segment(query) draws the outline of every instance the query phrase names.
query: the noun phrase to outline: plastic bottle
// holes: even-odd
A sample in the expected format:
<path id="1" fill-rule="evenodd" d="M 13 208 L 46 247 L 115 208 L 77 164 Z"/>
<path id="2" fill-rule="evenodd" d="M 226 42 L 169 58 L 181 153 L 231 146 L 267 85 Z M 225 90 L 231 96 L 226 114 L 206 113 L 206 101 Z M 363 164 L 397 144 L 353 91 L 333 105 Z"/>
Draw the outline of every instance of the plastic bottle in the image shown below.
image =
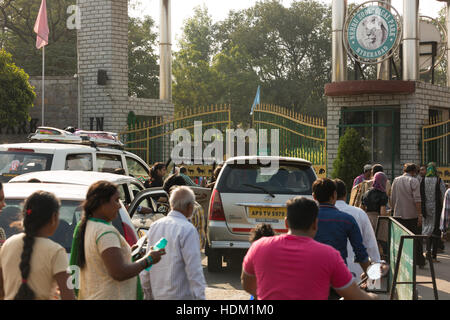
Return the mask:
<path id="1" fill-rule="evenodd" d="M 153 245 L 154 249 L 158 250 L 163 249 L 166 247 L 167 243 L 168 242 L 166 238 L 162 237 L 164 238 L 161 238 L 154 246 Z M 154 264 L 150 265 L 147 269 L 146 267 L 146 271 L 150 271 L 150 270 L 153 265 Z"/>

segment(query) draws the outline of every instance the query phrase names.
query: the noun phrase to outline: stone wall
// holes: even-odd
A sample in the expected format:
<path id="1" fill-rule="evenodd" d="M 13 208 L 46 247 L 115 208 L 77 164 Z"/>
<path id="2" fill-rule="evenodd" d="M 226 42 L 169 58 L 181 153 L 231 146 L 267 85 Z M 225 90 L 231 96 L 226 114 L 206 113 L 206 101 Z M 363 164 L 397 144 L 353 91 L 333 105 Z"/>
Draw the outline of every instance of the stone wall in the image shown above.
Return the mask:
<path id="1" fill-rule="evenodd" d="M 78 117 L 78 99 L 77 80 L 72 77 L 63 77 L 49 76 L 45 78 L 45 110 L 44 108 L 45 125 L 60 128 L 64 128 L 68 126 L 76 126 Z M 30 79 L 30 84 L 35 87 L 36 98 L 34 102 L 34 106 L 30 111 L 31 120 L 16 127 L 10 128 L 0 128 L 0 143 L 6 143 L 25 142 L 28 135 L 36 130 L 37 127 L 42 125 L 42 92 L 41 77 L 34 77 Z"/>
<path id="2" fill-rule="evenodd" d="M 387 107 L 400 108 L 400 159 L 399 163 L 395 163 L 395 169 L 394 174 L 399 175 L 401 172 L 402 165 L 407 162 L 421 163 L 421 151 L 420 146 L 422 130 L 423 126 L 428 124 L 429 114 L 429 109 L 438 109 L 442 111 L 444 120 L 449 119 L 450 101 L 450 88 L 430 84 L 421 82 L 415 82 L 415 87 L 414 92 L 406 94 L 402 93 L 397 94 L 393 93 L 385 94 L 377 93 L 349 95 L 351 94 L 327 96 L 327 134 L 328 172 L 332 173 L 333 162 L 337 156 L 339 137 L 339 125 L 342 114 L 342 108 Z M 384 137 L 389 140 L 392 137 Z"/>

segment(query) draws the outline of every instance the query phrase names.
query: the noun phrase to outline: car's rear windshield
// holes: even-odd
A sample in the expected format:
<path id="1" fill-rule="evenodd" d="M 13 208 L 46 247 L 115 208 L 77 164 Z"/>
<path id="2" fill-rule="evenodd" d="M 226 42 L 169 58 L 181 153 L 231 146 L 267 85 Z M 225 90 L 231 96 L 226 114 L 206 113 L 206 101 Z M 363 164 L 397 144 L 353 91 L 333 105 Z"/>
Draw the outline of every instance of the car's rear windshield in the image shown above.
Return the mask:
<path id="1" fill-rule="evenodd" d="M 53 154 L 46 154 L 36 153 L 31 150 L 29 151 L 0 151 L 0 182 L 7 182 L 14 177 L 22 174 L 37 171 L 43 171 L 50 170 L 53 158 Z"/>
<path id="2" fill-rule="evenodd" d="M 70 253 L 74 231 L 77 224 L 81 218 L 82 212 L 81 201 L 62 200 L 61 204 L 59 220 L 59 225 L 53 236 L 49 238 L 58 243 L 65 248 L 67 253 Z M 7 239 L 13 235 L 23 232 L 22 218 L 23 220 L 22 211 L 24 200 L 12 199 L 5 199 L 6 205 L 0 213 L 0 227 L 4 230 Z M 113 222 L 113 224 L 123 236 L 123 229 L 121 225 L 121 220 L 119 215 Z"/>
<path id="3" fill-rule="evenodd" d="M 298 163 L 286 162 L 280 162 L 278 167 L 273 174 L 267 174 L 268 170 L 259 164 L 234 164 L 226 165 L 217 186 L 218 191 L 224 193 L 242 193 L 265 194 L 269 193 L 277 194 L 312 195 L 312 184 L 316 178 L 313 169 L 308 165 Z"/>

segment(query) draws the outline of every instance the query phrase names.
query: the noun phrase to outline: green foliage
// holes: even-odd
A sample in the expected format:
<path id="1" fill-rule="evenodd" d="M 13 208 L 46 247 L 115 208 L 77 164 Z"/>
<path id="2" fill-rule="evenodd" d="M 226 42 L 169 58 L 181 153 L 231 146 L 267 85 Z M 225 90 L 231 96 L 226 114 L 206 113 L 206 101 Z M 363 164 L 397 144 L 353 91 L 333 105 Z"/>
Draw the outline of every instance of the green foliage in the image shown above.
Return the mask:
<path id="1" fill-rule="evenodd" d="M 354 178 L 360 175 L 365 164 L 367 164 L 370 158 L 370 154 L 366 149 L 359 133 L 353 128 L 348 128 L 343 136 L 339 139 L 338 153 L 337 158 L 334 160 L 333 165 L 332 178 L 339 178 L 346 184 L 348 193 L 351 190 Z"/>
<path id="2" fill-rule="evenodd" d="M 141 98 L 150 98 L 157 99 L 159 96 L 159 72 L 158 57 L 155 52 L 155 48 L 157 44 L 157 33 L 153 31 L 154 25 L 153 19 L 149 16 L 141 18 L 129 18 L 128 39 L 128 54 L 129 76 L 129 95 Z"/>
<path id="3" fill-rule="evenodd" d="M 17 64 L 32 76 L 42 75 L 42 50 L 36 49 L 36 35 L 33 30 L 34 25 L 41 4 L 41 0 L 4 0 L 0 6 L 0 25 L 5 27 L 4 32 L 0 33 L 0 40 L 2 47 L 7 49 L 13 56 Z M 74 75 L 77 69 L 76 36 L 76 30 L 71 30 L 67 28 L 66 22 L 69 17 L 66 11 L 69 6 L 76 4 L 76 0 L 58 0 L 54 1 L 47 1 L 47 12 L 49 28 L 49 43 L 45 48 L 46 61 L 45 66 L 45 71 L 46 75 Z"/>
<path id="4" fill-rule="evenodd" d="M 12 60 L 12 55 L 3 50 L 0 50 L 0 126 L 8 126 L 13 127 L 26 120 L 30 121 L 29 110 L 33 106 L 33 102 L 36 96 L 34 92 L 34 88 L 28 83 L 29 76 L 20 68 L 15 65 Z"/>
<path id="5" fill-rule="evenodd" d="M 331 11 L 329 7 L 312 0 L 302 1 L 294 1 L 289 8 L 284 7 L 280 1 L 266 0 L 258 2 L 249 9 L 230 12 L 224 21 L 213 23 L 206 8 L 197 8 L 193 16 L 185 22 L 184 34 L 180 42 L 180 50 L 175 54 L 174 65 L 174 102 L 177 109 L 220 103 L 232 105 L 232 119 L 235 125 L 248 125 L 250 111 L 258 85 L 261 85 L 261 102 L 265 104 L 275 104 L 290 108 L 296 111 L 323 116 L 326 114 L 326 102 L 323 96 L 324 85 L 328 82 L 331 68 Z"/>
<path id="6" fill-rule="evenodd" d="M 37 50 L 35 46 L 36 40 L 36 35 L 33 30 L 34 25 L 42 0 L 5 0 L 0 2 L 0 30 L 0 47 L 8 50 L 14 57 L 16 64 L 22 68 L 31 76 L 40 76 L 42 72 L 42 50 Z M 155 47 L 157 43 L 157 32 L 153 31 L 154 23 L 151 17 L 147 16 L 141 18 L 129 18 L 129 58 L 129 95 L 141 98 L 159 98 L 159 67 Z M 67 8 L 71 5 L 76 4 L 76 0 L 55 0 L 47 2 L 47 11 L 49 27 L 49 43 L 45 48 L 45 74 L 51 76 L 72 76 L 77 73 L 77 30 L 67 29 L 67 21 L 72 13 L 68 15 Z M 139 2 L 134 1 L 129 3 L 130 7 L 135 8 L 139 7 Z"/>

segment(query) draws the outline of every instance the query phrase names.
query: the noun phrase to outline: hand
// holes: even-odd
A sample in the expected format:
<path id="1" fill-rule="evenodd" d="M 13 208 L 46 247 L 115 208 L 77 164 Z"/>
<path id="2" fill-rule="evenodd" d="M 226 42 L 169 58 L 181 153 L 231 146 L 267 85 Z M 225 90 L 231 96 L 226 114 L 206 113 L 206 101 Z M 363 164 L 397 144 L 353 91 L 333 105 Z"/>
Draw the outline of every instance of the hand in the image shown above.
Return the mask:
<path id="1" fill-rule="evenodd" d="M 152 260 L 153 260 L 153 264 L 154 264 L 158 263 L 161 259 L 161 256 L 166 254 L 165 249 L 155 250 L 154 251 L 154 247 L 151 247 L 149 252 L 146 257 L 151 256 Z"/>

